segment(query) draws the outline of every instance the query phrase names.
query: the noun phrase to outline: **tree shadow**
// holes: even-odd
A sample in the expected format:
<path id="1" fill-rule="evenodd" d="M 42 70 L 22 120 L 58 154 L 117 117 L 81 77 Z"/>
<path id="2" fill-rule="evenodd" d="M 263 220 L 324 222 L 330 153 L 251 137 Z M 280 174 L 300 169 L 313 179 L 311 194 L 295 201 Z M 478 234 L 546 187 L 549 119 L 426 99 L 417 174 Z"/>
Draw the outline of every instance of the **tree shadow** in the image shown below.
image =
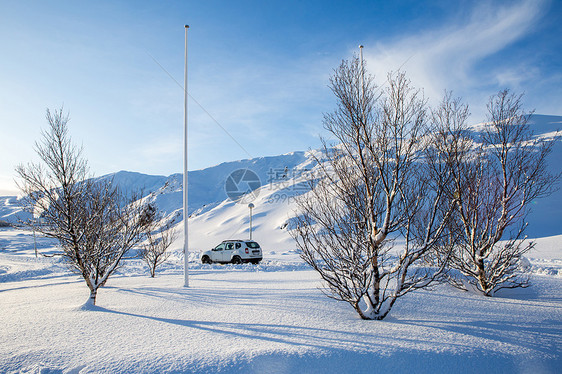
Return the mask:
<path id="1" fill-rule="evenodd" d="M 371 335 L 367 333 L 350 333 L 346 331 L 278 324 L 229 322 L 213 321 L 201 321 L 186 319 L 167 318 L 108 309 L 100 306 L 90 307 L 91 311 L 108 313 L 137 318 L 152 320 L 160 323 L 171 324 L 179 327 L 199 330 L 221 335 L 250 339 L 261 340 L 268 343 L 281 343 L 298 347 L 304 347 L 321 349 L 341 347 L 353 347 L 359 351 L 366 351 L 373 348 L 372 344 L 367 345 L 361 342 L 368 339 Z"/>
<path id="2" fill-rule="evenodd" d="M 504 321 L 482 320 L 462 321 L 462 322 L 447 320 L 395 320 L 396 323 L 413 326 L 436 329 L 445 332 L 448 336 L 455 334 L 470 336 L 495 342 L 498 344 L 517 346 L 524 349 L 536 351 L 546 355 L 559 357 L 559 348 L 562 347 L 562 322 L 553 320 L 532 323 L 526 322 L 524 324 Z M 517 339 L 512 338 L 516 335 Z"/>
<path id="3" fill-rule="evenodd" d="M 356 329 L 346 330 L 300 326 L 285 324 L 210 321 L 161 317 L 110 309 L 96 306 L 92 311 L 149 320 L 179 328 L 191 329 L 238 339 L 249 339 L 261 341 L 266 345 L 277 343 L 293 347 L 296 350 L 286 349 L 258 352 L 249 359 L 235 360 L 230 364 L 213 367 L 213 363 L 209 362 L 209 368 L 199 368 L 211 372 L 270 372 L 273 367 L 277 368 L 274 372 L 287 373 L 300 372 L 315 373 L 338 372 L 387 372 L 404 373 L 413 371 L 417 373 L 434 373 L 437 366 L 445 371 L 456 370 L 468 373 L 479 373 L 484 371 L 523 372 L 522 366 L 536 364 L 550 373 L 561 360 L 554 347 L 551 351 L 540 348 L 540 343 L 534 345 L 529 342 L 538 335 L 548 333 L 548 328 L 535 330 L 536 325 L 525 328 L 525 332 L 531 334 L 528 344 L 521 345 L 556 359 L 537 363 L 537 354 L 528 361 L 514 354 L 504 353 L 479 347 L 471 347 L 464 343 L 452 341 L 448 338 L 441 342 L 432 342 L 430 337 L 423 338 L 418 334 L 414 337 L 392 337 L 392 345 L 388 340 L 389 336 L 377 337 L 370 329 L 360 332 Z M 401 324 L 442 330 L 448 333 L 465 334 L 493 340 L 503 344 L 514 344 L 513 342 L 498 336 L 499 331 L 516 331 L 519 327 L 514 324 L 502 324 L 492 321 L 457 323 L 438 321 L 403 321 L 392 319 L 391 324 Z M 380 321 L 366 321 L 365 324 L 370 324 L 378 328 L 383 327 L 388 322 Z M 432 345 L 432 349 L 415 348 L 421 342 L 427 346 Z"/>

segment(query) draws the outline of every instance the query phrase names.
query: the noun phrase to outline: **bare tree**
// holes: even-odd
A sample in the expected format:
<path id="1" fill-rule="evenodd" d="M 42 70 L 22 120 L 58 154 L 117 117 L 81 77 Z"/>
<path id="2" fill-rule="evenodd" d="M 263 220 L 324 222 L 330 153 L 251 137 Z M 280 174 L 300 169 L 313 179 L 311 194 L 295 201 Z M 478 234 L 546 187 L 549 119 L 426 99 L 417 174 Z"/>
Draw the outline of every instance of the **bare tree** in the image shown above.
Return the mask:
<path id="1" fill-rule="evenodd" d="M 488 104 L 489 118 L 477 137 L 469 132 L 466 126 L 452 127 L 444 122 L 442 127 L 449 137 L 449 151 L 454 154 L 451 172 L 454 177 L 454 185 L 448 195 L 456 200 L 454 222 L 458 236 L 456 248 L 450 262 L 450 267 L 461 273 L 451 277 L 451 282 L 461 289 L 474 289 L 489 297 L 500 288 L 525 287 L 528 279 L 518 271 L 520 257 L 534 246 L 533 242 L 526 240 L 524 233 L 526 226 L 525 219 L 529 211 L 530 203 L 536 199 L 550 194 L 558 177 L 550 174 L 547 169 L 547 157 L 551 150 L 554 141 L 535 137 L 529 128 L 528 121 L 531 115 L 526 115 L 521 108 L 522 95 L 514 95 L 505 90 L 491 97 Z"/>
<path id="2" fill-rule="evenodd" d="M 21 223 L 49 237 L 57 239 L 60 244 L 61 252 L 57 253 L 67 261 L 71 269 L 82 276 L 90 290 L 90 297 L 87 304 L 95 304 L 98 289 L 103 286 L 118 267 L 125 254 L 142 239 L 144 227 L 150 223 L 146 217 L 144 204 L 134 196 L 128 200 L 111 181 L 96 181 L 89 177 L 87 162 L 82 153 L 82 149 L 73 144 L 68 131 L 68 117 L 61 109 L 53 114 L 47 110 L 48 129 L 42 132 L 42 140 L 35 144 L 36 151 L 42 163 L 30 163 L 26 165 L 20 165 L 15 169 L 20 179 L 19 186 L 25 197 L 22 201 L 23 209 L 31 214 L 31 218 Z"/>
<path id="3" fill-rule="evenodd" d="M 292 233 L 305 261 L 320 274 L 327 287 L 327 296 L 350 303 L 362 319 L 384 319 L 398 298 L 413 290 L 428 286 L 443 271 L 444 265 L 430 270 L 422 265 L 424 257 L 436 247 L 446 245 L 445 235 L 446 223 L 452 210 L 452 203 L 444 198 L 443 181 L 428 179 L 430 171 L 422 151 L 427 145 L 427 125 L 426 104 L 419 91 L 413 89 L 403 73 L 389 74 L 387 86 L 379 95 L 372 76 L 366 76 L 358 57 L 350 61 L 343 61 L 330 80 L 330 88 L 338 99 L 337 110 L 324 116 L 324 126 L 336 140 L 335 146 L 324 142 L 322 159 L 317 159 L 317 178 L 310 191 L 298 201 L 299 210 Z M 401 234 L 406 238 L 403 248 L 394 247 L 394 238 Z"/>
<path id="4" fill-rule="evenodd" d="M 157 209 L 151 205 L 149 205 L 147 211 L 152 216 L 150 220 L 153 222 L 145 227 L 146 240 L 142 244 L 139 254 L 148 266 L 151 277 L 155 277 L 157 267 L 164 263 L 169 258 L 170 254 L 167 250 L 175 239 L 175 233 L 173 229 L 173 219 L 161 225 L 161 219 L 158 215 Z"/>

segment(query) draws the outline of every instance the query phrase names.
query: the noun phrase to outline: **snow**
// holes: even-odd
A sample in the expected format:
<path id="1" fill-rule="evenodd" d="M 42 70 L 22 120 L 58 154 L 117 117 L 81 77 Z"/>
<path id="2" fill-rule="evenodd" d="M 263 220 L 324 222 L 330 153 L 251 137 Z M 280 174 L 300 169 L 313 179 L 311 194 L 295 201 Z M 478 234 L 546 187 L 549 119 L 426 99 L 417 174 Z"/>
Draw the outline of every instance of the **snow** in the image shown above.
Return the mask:
<path id="1" fill-rule="evenodd" d="M 256 192 L 258 196 L 254 203 L 255 230 L 257 235 L 275 250 L 291 250 L 294 246 L 288 234 L 270 235 L 283 231 L 294 212 L 294 197 L 304 192 L 306 176 L 314 175 L 314 163 L 312 155 L 321 156 L 317 150 L 309 152 L 294 152 L 282 155 L 227 162 L 208 168 L 189 172 L 189 214 L 194 226 L 192 231 L 206 235 L 192 235 L 190 239 L 190 250 L 197 251 L 205 250 L 226 239 L 248 239 L 249 214 L 246 204 L 237 204 L 227 198 L 225 183 L 230 174 L 239 169 L 248 169 L 255 173 L 260 181 L 261 186 Z M 104 179 L 110 178 L 125 191 L 142 191 L 145 200 L 154 203 L 167 217 L 179 223 L 183 218 L 182 206 L 183 202 L 182 183 L 182 174 L 174 174 L 168 177 L 146 175 L 132 172 L 121 171 L 99 178 Z M 529 224 L 526 233 L 531 239 L 562 234 L 562 227 L 556 218 L 562 216 L 562 189 L 558 189 L 550 196 L 533 202 L 528 219 Z M 532 115 L 529 125 L 537 136 L 550 136 L 561 128 L 562 117 L 558 116 Z M 17 197 L 0 197 L 0 221 L 16 222 L 22 214 L 19 210 Z M 550 172 L 554 175 L 562 174 L 562 165 L 556 160 L 562 160 L 562 142 L 558 140 L 553 148 L 549 164 Z M 478 124 L 471 129 L 476 133 L 481 130 L 483 124 Z M 237 225 L 231 225 L 230 220 L 234 220 Z"/>
<path id="2" fill-rule="evenodd" d="M 74 373 L 185 372 L 207 373 L 260 372 L 282 373 L 369 372 L 448 372 L 454 369 L 463 372 L 556 373 L 562 365 L 562 274 L 541 274 L 536 264 L 561 268 L 562 253 L 560 237 L 539 239 L 532 256 L 531 288 L 502 291 L 492 299 L 440 285 L 431 290 L 414 292 L 400 299 L 385 321 L 362 321 L 347 304 L 327 298 L 319 289 L 321 284 L 317 274 L 300 261 L 295 251 L 267 252 L 261 265 L 204 265 L 195 260 L 190 263 L 190 288 L 183 288 L 182 258 L 177 252 L 152 279 L 140 260 L 130 260 L 99 292 L 96 306 L 84 307 L 89 291 L 79 276 L 72 274 L 58 258 L 34 257 L 32 233 L 3 228 L 0 232 L 0 314 L 3 325 L 0 335 L 0 372 Z M 55 243 L 39 237 L 38 245 L 48 252 Z"/>
<path id="3" fill-rule="evenodd" d="M 457 371 L 461 373 L 559 373 L 562 363 L 562 229 L 558 221 L 562 213 L 562 191 L 537 202 L 529 218 L 529 234 L 537 244 L 527 255 L 531 288 L 501 291 L 492 298 L 461 291 L 445 285 L 411 293 L 398 300 L 388 317 L 382 321 L 362 321 L 348 304 L 330 299 L 322 293 L 320 277 L 300 260 L 294 241 L 287 230 L 295 209 L 294 199 L 301 193 L 306 174 L 314 165 L 308 152 L 296 152 L 284 155 L 225 163 L 211 168 L 190 172 L 189 264 L 190 288 L 183 287 L 181 175 L 151 176 L 122 171 L 102 178 L 112 178 L 126 190 L 143 189 L 145 200 L 153 202 L 171 219 L 176 219 L 178 236 L 170 249 L 173 255 L 157 271 L 156 278 L 150 278 L 144 262 L 130 258 L 98 293 L 96 306 L 84 304 L 90 293 L 81 277 L 72 273 L 60 257 L 35 256 L 35 245 L 42 254 L 54 254 L 57 242 L 15 228 L 0 228 L 0 372 L 47 373 L 152 373 L 169 372 L 220 373 L 327 373 L 360 372 L 433 373 Z M 199 254 L 226 239 L 247 239 L 249 235 L 249 211 L 247 203 L 236 203 L 227 199 L 224 183 L 230 172 L 249 167 L 261 180 L 253 210 L 253 237 L 262 247 L 265 259 L 258 265 L 206 265 L 200 263 Z M 20 213 L 16 197 L 0 197 L 0 220 L 14 222 Z M 558 130 L 562 117 L 535 116 L 532 125 L 539 135 Z M 553 149 L 553 161 L 562 157 L 560 141 Z M 551 162 L 552 173 L 560 173 L 560 163 Z"/>
<path id="4" fill-rule="evenodd" d="M 559 182 L 557 188 L 550 196 L 540 199 L 534 201 L 531 206 L 531 211 L 527 219 L 529 224 L 525 233 L 531 238 L 538 238 L 562 234 L 562 227 L 559 222 L 559 219 L 562 215 L 562 189 Z M 552 139 L 555 133 L 560 137 L 560 130 L 562 130 L 562 116 L 556 116 L 533 114 L 528 123 L 530 130 L 535 134 L 537 138 Z M 548 167 L 550 172 L 554 176 L 562 174 L 562 141 L 558 140 L 554 145 L 551 153 L 548 157 Z M 472 125 L 472 131 L 477 133 L 483 130 L 485 123 Z"/>

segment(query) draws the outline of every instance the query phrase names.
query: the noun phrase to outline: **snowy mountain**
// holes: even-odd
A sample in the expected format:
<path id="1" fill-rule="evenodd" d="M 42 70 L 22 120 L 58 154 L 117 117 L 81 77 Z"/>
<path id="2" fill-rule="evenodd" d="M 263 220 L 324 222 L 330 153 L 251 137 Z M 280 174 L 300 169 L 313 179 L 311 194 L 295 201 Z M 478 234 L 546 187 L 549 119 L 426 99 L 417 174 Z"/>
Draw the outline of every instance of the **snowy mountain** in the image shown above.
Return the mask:
<path id="1" fill-rule="evenodd" d="M 254 191 L 251 196 L 255 206 L 253 210 L 254 236 L 265 248 L 273 250 L 290 250 L 295 248 L 292 240 L 285 229 L 289 220 L 294 213 L 294 196 L 304 192 L 307 173 L 315 166 L 309 152 L 293 152 L 284 155 L 269 157 L 263 157 L 224 163 L 201 170 L 190 171 L 188 177 L 189 184 L 190 248 L 196 251 L 207 249 L 215 243 L 228 238 L 247 238 L 249 234 L 249 210 L 247 205 L 250 201 L 246 198 L 237 203 L 228 197 L 235 197 L 249 189 Z M 178 223 L 183 219 L 182 206 L 182 174 L 174 174 L 168 177 L 148 175 L 124 171 L 100 177 L 100 179 L 112 178 L 124 191 L 142 191 L 145 200 L 154 203 L 169 219 L 174 218 Z M 562 234 L 562 226 L 557 219 L 562 216 L 562 190 L 558 190 L 552 195 L 534 203 L 528 219 L 529 223 L 527 234 L 531 238 L 550 236 Z M 536 136 L 551 136 L 562 127 L 562 117 L 554 116 L 534 115 L 529 123 Z M 0 197 L 0 220 L 14 222 L 18 213 L 17 197 Z M 554 146 L 549 163 L 552 173 L 557 174 L 562 173 L 562 145 L 560 141 Z M 473 132 L 479 132 L 479 125 L 474 125 Z"/>
<path id="2" fill-rule="evenodd" d="M 273 157 L 263 157 L 224 163 L 201 170 L 190 171 L 188 176 L 189 190 L 190 246 L 195 250 L 207 249 L 214 244 L 228 238 L 247 238 L 249 234 L 249 216 L 248 201 L 236 203 L 228 196 L 243 192 L 252 187 L 255 207 L 253 213 L 255 238 L 263 236 L 265 243 L 278 244 L 283 243 L 283 247 L 292 249 L 291 239 L 285 231 L 280 229 L 287 221 L 292 213 L 292 196 L 303 192 L 305 172 L 312 167 L 313 163 L 307 152 L 293 152 Z M 102 179 L 111 179 L 125 191 L 142 191 L 144 200 L 154 204 L 169 218 L 180 222 L 183 218 L 182 174 L 174 174 L 167 177 L 149 175 L 125 171 L 98 177 Z M 25 218 L 18 205 L 18 198 L 13 196 L 0 197 L 0 220 L 16 222 L 18 217 Z"/>
<path id="3" fill-rule="evenodd" d="M 270 249 L 295 249 L 292 240 L 284 228 L 293 211 L 293 197 L 298 194 L 304 192 L 303 186 L 307 172 L 314 164 L 308 153 L 302 152 L 294 152 L 274 157 L 264 157 L 225 163 L 202 170 L 190 171 L 188 176 L 190 228 L 189 246 L 192 251 L 206 250 L 223 240 L 231 238 L 249 239 L 249 218 L 248 199 L 243 199 L 237 202 L 230 198 L 249 189 L 253 190 L 251 201 L 254 205 L 253 214 L 253 238 L 259 240 L 262 247 Z M 146 196 L 145 200 L 154 204 L 169 218 L 178 222 L 183 219 L 182 202 L 182 174 L 173 174 L 161 186 Z M 180 245 L 182 240 L 175 242 Z"/>
<path id="4" fill-rule="evenodd" d="M 527 231 L 528 237 L 535 238 L 562 234 L 562 225 L 559 218 L 562 217 L 562 179 L 558 183 L 558 190 L 551 195 L 545 198 L 536 200 L 531 207 L 531 212 L 528 218 L 529 224 Z M 556 131 L 562 130 L 562 116 L 533 115 L 529 123 L 532 130 L 536 135 L 547 137 L 552 137 Z M 558 175 L 562 174 L 562 140 L 559 139 L 554 146 L 552 152 L 549 157 L 549 164 L 550 170 L 553 175 Z"/>

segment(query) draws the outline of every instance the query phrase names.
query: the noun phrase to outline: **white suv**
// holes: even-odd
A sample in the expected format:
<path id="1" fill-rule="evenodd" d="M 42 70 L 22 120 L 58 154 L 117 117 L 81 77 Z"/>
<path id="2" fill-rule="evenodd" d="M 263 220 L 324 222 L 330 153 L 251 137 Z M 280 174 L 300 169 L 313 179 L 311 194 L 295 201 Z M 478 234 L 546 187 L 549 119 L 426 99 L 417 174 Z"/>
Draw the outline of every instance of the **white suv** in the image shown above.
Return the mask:
<path id="1" fill-rule="evenodd" d="M 256 264 L 258 264 L 262 259 L 262 252 L 258 243 L 254 241 L 230 240 L 226 240 L 211 250 L 203 252 L 201 258 L 202 263 L 210 264 L 215 262 L 220 263 L 230 263 L 237 264 L 250 262 Z"/>

